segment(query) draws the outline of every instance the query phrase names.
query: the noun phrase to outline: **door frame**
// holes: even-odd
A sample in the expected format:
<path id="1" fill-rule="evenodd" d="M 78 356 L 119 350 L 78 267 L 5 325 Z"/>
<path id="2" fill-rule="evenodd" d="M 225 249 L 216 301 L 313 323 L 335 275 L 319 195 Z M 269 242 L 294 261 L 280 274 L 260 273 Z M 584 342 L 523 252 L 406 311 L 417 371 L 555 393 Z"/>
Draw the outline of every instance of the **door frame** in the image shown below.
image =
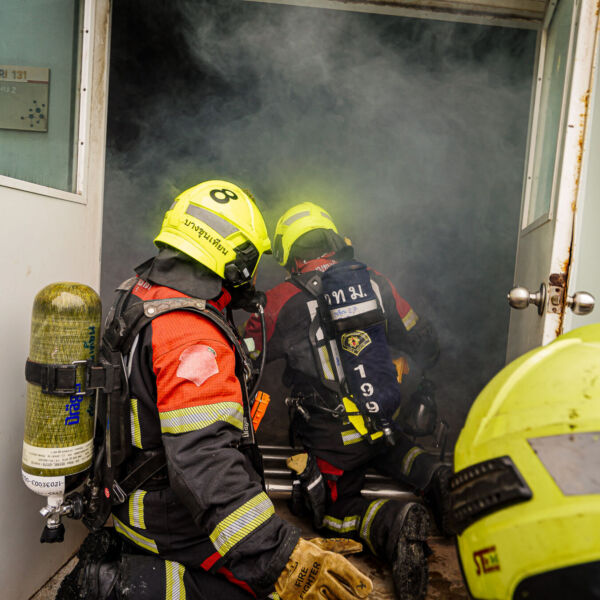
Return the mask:
<path id="1" fill-rule="evenodd" d="M 382 2 L 366 0 L 304 0 L 245 0 L 245 1 L 295 6 L 377 14 L 454 22 L 511 27 L 516 28 L 539 29 L 544 14 L 539 10 L 540 2 L 536 0 L 505 0 L 502 7 L 497 0 L 429 0 L 395 0 L 391 2 Z"/>
<path id="2" fill-rule="evenodd" d="M 536 156 L 536 147 L 542 97 L 544 68 L 547 57 L 547 48 L 549 28 L 559 0 L 552 0 L 549 5 L 541 27 L 539 31 L 535 59 L 535 69 L 532 85 L 532 99 L 524 170 L 520 217 L 519 224 L 519 238 L 542 226 L 553 218 L 556 198 L 558 192 L 556 183 L 562 162 L 562 157 L 555 161 L 552 182 L 551 197 L 548 211 L 527 225 L 526 221 L 532 199 L 533 174 Z M 561 156 L 561 152 L 564 145 L 564 138 L 563 134 L 567 113 L 564 97 L 571 84 L 571 76 L 574 50 L 576 39 L 570 44 L 568 53 L 565 79 L 562 92 L 563 101 L 561 111 L 557 140 L 558 145 L 557 156 Z M 571 21 L 569 40 L 573 40 L 573 34 L 578 25 L 578 17 Z M 576 14 L 577 8 L 576 3 L 573 9 Z"/>
<path id="3" fill-rule="evenodd" d="M 598 23 L 597 6 L 595 0 L 575 0 L 575 13 L 571 31 L 575 38 L 569 52 L 558 138 L 549 211 L 524 228 L 531 197 L 532 168 L 535 160 L 535 145 L 541 99 L 540 95 L 547 30 L 558 0 L 551 0 L 538 43 L 539 48 L 534 81 L 535 92 L 530 120 L 517 249 L 515 260 L 515 275 L 514 284 L 529 286 L 530 292 L 535 293 L 542 282 L 553 292 L 547 298 L 540 317 L 531 307 L 522 313 L 512 312 L 507 349 L 507 362 L 537 345 L 549 343 L 562 333 L 566 306 L 566 297 L 572 257 L 571 253 L 580 180 L 583 146 L 588 120 L 588 107 L 592 81 L 592 68 L 597 36 L 596 28 Z M 546 265 L 548 269 L 539 281 L 518 281 L 520 261 L 535 260 Z M 549 255 L 542 257 L 524 253 L 531 248 L 530 252 L 535 250 L 534 238 L 528 236 L 540 234 L 538 229 L 545 225 L 552 227 Z M 529 326 L 533 324 L 537 325 L 528 333 Z M 553 305 L 551 296 L 559 303 Z"/>

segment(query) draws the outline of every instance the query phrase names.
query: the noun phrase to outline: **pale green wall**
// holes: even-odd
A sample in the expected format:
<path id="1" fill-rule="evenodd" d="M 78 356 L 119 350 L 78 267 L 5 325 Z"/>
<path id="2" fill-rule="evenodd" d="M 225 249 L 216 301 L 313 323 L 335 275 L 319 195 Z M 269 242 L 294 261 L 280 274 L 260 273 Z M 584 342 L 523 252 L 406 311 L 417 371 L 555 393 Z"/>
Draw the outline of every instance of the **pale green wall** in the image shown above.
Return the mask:
<path id="1" fill-rule="evenodd" d="M 73 136 L 75 130 L 74 111 L 77 82 L 76 76 L 79 4 L 79 0 L 0 0 L 0 64 L 50 68 L 48 132 L 34 132 L 0 129 L 0 174 L 62 190 L 73 191 Z"/>

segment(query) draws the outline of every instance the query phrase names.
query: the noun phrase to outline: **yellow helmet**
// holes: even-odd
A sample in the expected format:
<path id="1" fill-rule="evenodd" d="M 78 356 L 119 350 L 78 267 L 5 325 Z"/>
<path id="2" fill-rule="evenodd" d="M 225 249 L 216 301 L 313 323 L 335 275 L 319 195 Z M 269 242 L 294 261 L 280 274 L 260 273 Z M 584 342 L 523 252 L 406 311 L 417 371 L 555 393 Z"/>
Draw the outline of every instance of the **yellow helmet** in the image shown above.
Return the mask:
<path id="1" fill-rule="evenodd" d="M 515 360 L 496 375 L 475 400 L 455 448 L 455 473 L 450 482 L 452 513 L 458 535 L 458 547 L 462 568 L 471 596 L 478 599 L 510 600 L 535 599 L 553 600 L 571 598 L 581 600 L 599 597 L 600 583 L 600 478 L 597 471 L 600 460 L 600 323 L 579 328 L 559 337 L 551 344 L 536 349 Z"/>
<path id="2" fill-rule="evenodd" d="M 250 194 L 231 182 L 216 180 L 211 180 L 199 184 L 185 191 L 179 195 L 165 215 L 160 232 L 154 241 L 156 245 L 166 244 L 191 257 L 236 287 L 252 279 L 263 252 L 270 252 L 270 243 L 264 221 Z"/>
<path id="3" fill-rule="evenodd" d="M 337 235 L 337 229 L 329 213 L 319 206 L 311 202 L 305 202 L 294 206 L 285 212 L 277 222 L 274 238 L 273 247 L 273 254 L 275 258 L 280 265 L 285 266 L 290 258 L 290 252 L 293 245 L 301 236 L 308 232 L 317 229 L 330 230 Z"/>

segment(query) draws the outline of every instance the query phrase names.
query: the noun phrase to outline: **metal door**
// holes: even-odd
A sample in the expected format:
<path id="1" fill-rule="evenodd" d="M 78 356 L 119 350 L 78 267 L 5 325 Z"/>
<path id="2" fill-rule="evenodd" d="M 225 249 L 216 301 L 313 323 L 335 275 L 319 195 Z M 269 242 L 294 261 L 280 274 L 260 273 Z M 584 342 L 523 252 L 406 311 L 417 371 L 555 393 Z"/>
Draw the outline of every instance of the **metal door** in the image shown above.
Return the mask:
<path id="1" fill-rule="evenodd" d="M 568 305 L 581 315 L 593 309 L 593 298 L 582 293 L 567 298 L 567 283 L 569 274 L 574 218 L 579 186 L 583 140 L 586 126 L 594 48 L 598 18 L 596 2 L 589 0 L 555 0 L 549 3 L 539 37 L 530 128 L 515 271 L 515 285 L 520 287 L 509 292 L 509 302 L 514 309 L 531 308 L 511 311 L 507 356 L 509 360 L 538 345 L 548 343 L 561 332 L 564 314 Z"/>

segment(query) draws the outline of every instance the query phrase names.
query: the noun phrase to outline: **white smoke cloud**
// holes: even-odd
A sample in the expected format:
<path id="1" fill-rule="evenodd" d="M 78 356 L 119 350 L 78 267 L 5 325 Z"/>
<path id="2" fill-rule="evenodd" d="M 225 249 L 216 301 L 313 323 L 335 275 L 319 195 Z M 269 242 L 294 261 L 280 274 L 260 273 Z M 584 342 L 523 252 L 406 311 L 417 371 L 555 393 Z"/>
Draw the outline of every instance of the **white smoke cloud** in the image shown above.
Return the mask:
<path id="1" fill-rule="evenodd" d="M 107 304 L 112 288 L 131 273 L 130 267 L 153 253 L 151 241 L 175 194 L 207 178 L 230 178 L 253 191 L 272 230 L 279 215 L 293 203 L 310 200 L 328 208 L 342 233 L 352 238 L 359 258 L 389 277 L 418 313 L 433 320 L 442 339 L 442 360 L 432 375 L 438 380 L 440 411 L 458 428 L 477 392 L 504 362 L 508 317 L 505 295 L 512 284 L 535 38 L 531 32 L 328 10 L 224 0 L 178 0 L 169 9 L 131 0 L 115 4 L 109 120 L 112 124 L 106 186 L 102 297 Z M 268 257 L 261 264 L 259 286 L 272 287 L 285 273 Z M 153 85 L 131 83 L 132 68 L 152 79 Z M 132 37 L 119 23 L 135 17 L 139 29 Z M 151 58 L 139 50 L 140 42 L 157 46 Z M 161 77 L 154 72 L 157 59 Z"/>

